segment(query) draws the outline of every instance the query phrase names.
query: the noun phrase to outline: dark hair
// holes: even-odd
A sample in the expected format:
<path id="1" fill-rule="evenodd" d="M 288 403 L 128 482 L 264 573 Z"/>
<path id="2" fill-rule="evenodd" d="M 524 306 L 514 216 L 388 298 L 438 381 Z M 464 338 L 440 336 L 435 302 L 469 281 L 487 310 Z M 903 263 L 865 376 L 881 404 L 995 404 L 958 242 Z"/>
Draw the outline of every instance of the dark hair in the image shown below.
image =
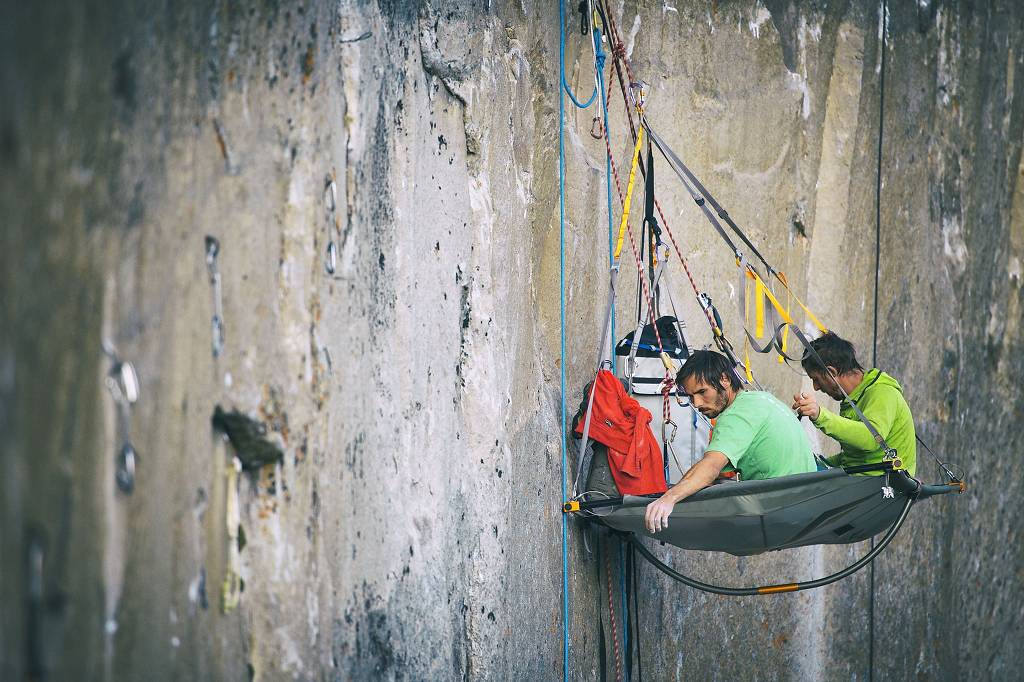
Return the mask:
<path id="1" fill-rule="evenodd" d="M 850 342 L 843 339 L 833 332 L 827 332 L 820 337 L 811 341 L 810 345 L 826 366 L 833 366 L 840 375 L 855 370 L 864 370 L 856 358 L 854 346 Z M 801 361 L 804 371 L 821 373 L 826 372 L 826 367 L 822 367 L 818 359 L 806 348 Z"/>
<path id="2" fill-rule="evenodd" d="M 708 350 L 697 350 L 683 364 L 676 377 L 676 385 L 681 388 L 684 381 L 690 378 L 694 378 L 712 386 L 719 391 L 725 390 L 720 379 L 723 374 L 727 376 L 729 383 L 733 390 L 739 390 L 742 386 L 732 364 L 727 357 L 717 352 Z"/>

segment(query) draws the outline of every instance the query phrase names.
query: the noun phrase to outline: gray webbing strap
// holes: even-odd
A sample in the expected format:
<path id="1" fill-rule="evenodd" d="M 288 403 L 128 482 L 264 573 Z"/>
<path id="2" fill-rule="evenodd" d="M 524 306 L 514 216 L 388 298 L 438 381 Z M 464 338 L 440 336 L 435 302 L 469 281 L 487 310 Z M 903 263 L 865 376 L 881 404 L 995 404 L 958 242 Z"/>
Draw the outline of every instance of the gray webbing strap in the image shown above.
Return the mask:
<path id="1" fill-rule="evenodd" d="M 739 251 L 703 197 L 690 183 L 683 171 L 684 166 L 682 162 L 674 153 L 649 126 L 645 125 L 651 140 L 663 155 L 670 166 L 677 175 L 694 202 L 699 206 L 709 221 L 723 239 L 738 256 Z"/>
<path id="2" fill-rule="evenodd" d="M 718 218 L 722 218 L 742 241 L 754 256 L 764 264 L 768 271 L 769 275 L 775 271 L 769 263 L 721 205 L 716 200 L 687 166 L 672 151 L 651 128 L 645 116 L 642 122 L 650 137 L 666 157 L 666 159 L 670 153 L 675 165 L 674 169 L 682 180 L 684 176 L 699 194 L 702 202 L 706 200 L 714 209 Z M 728 238 L 720 224 L 715 222 L 715 226 L 734 252 L 737 250 L 732 240 Z"/>
<path id="3" fill-rule="evenodd" d="M 596 376 L 606 361 L 605 349 L 607 340 L 611 338 L 611 328 L 612 314 L 616 298 L 615 279 L 618 272 L 618 264 L 617 262 L 610 268 L 608 299 L 605 312 L 600 343 L 598 351 L 598 363 L 594 381 L 591 385 L 591 389 L 589 393 L 583 432 L 580 442 L 577 460 L 577 472 L 573 484 L 573 493 L 574 497 L 579 494 L 578 485 L 584 469 L 585 457 L 591 422 L 594 397 L 596 390 Z M 608 345 L 613 346 L 613 342 Z"/>
<path id="4" fill-rule="evenodd" d="M 641 305 L 641 314 L 639 317 L 638 325 L 634 333 L 628 358 L 627 367 L 629 386 L 629 391 L 632 392 L 633 376 L 635 369 L 635 359 L 638 351 L 643 329 L 646 324 L 646 319 L 653 318 L 656 325 L 656 314 L 652 315 L 647 308 L 647 302 L 645 299 Z M 653 292 L 657 290 L 666 265 L 666 259 L 662 259 L 659 263 L 654 276 L 650 289 L 652 293 L 652 301 L 654 296 Z M 659 350 L 664 351 L 664 346 Z M 644 277 L 643 272 L 639 276 Z"/>
<path id="5" fill-rule="evenodd" d="M 683 347 L 689 352 L 690 346 L 686 338 L 684 331 L 684 324 L 678 314 L 672 293 L 672 288 L 668 281 L 667 274 L 664 278 L 666 282 L 666 290 L 673 315 L 676 321 L 677 332 L 679 335 L 679 340 Z"/>

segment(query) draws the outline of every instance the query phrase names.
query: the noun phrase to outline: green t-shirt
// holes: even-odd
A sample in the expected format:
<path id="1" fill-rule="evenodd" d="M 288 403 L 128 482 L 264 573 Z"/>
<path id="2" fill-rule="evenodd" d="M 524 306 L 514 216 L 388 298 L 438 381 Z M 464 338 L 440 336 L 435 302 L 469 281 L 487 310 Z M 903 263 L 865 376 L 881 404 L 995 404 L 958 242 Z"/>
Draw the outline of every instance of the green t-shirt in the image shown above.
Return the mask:
<path id="1" fill-rule="evenodd" d="M 817 471 L 816 466 L 808 438 L 792 410 L 768 392 L 744 390 L 740 392 L 729 407 L 717 418 L 707 450 L 722 452 L 740 473 L 743 480 L 765 479 Z"/>

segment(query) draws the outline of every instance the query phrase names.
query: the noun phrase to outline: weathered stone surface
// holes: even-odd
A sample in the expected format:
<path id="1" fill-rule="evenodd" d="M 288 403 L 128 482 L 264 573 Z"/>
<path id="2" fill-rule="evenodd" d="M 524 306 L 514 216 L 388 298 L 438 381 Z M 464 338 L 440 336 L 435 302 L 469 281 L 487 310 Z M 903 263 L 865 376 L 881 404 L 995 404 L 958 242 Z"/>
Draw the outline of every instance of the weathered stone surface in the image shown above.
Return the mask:
<path id="1" fill-rule="evenodd" d="M 0 254 L 0 544 L 0 676 L 4 679 L 556 679 L 562 668 L 559 382 L 558 10 L 552 3 L 435 2 L 7 4 L 0 12 L 0 195 L 6 212 Z M 903 382 L 922 436 L 969 474 L 968 495 L 925 502 L 875 568 L 831 587 L 797 595 L 731 600 L 686 590 L 640 564 L 638 601 L 644 675 L 652 679 L 1009 679 L 1022 665 L 1021 440 L 1024 80 L 1024 10 L 1006 0 L 967 6 L 941 2 L 894 3 L 885 22 L 879 6 L 856 3 L 611 3 L 635 71 L 652 86 L 647 115 L 815 311 Z M 566 109 L 567 401 L 574 406 L 593 363 L 608 268 L 604 144 L 590 137 L 592 112 Z M 697 281 L 718 303 L 731 336 L 739 339 L 736 265 L 682 189 L 659 165 L 660 202 Z M 867 550 L 864 544 L 741 559 L 655 549 L 697 577 L 735 585 L 806 579 L 840 568 Z M 605 568 L 574 523 L 568 532 L 572 678 L 598 677 Z M 255 417 L 285 452 L 282 463 L 231 479 L 231 449 L 209 421 L 218 403 Z M 140 400 L 126 408 L 106 389 L 105 339 L 139 371 Z M 581 96 L 592 89 L 592 61 L 569 6 L 566 78 Z M 673 262 L 670 273 L 696 344 L 710 342 L 684 275 Z M 759 378 L 782 397 L 810 387 L 783 365 L 758 360 Z M 616 83 L 609 104 L 615 156 L 624 175 L 631 147 Z M 134 492 L 117 490 L 114 458 L 126 440 L 139 452 Z M 624 266 L 617 328 L 631 324 L 637 283 Z M 881 133 L 881 243 L 875 352 L 875 224 Z M 206 235 L 218 239 L 219 297 L 206 254 Z M 214 357 L 211 318 L 223 315 L 224 348 Z M 619 550 L 611 543 L 609 566 L 618 611 Z M 222 608 L 236 577 L 238 607 Z M 939 476 L 922 454 L 922 476 Z"/>

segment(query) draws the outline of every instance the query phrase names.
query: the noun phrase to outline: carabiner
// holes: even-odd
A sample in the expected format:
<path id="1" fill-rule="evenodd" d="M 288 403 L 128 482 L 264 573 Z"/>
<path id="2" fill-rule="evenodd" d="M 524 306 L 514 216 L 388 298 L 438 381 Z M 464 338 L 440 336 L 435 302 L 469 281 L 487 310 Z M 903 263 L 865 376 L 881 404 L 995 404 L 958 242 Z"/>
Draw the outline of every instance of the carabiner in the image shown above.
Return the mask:
<path id="1" fill-rule="evenodd" d="M 666 444 L 674 442 L 675 439 L 678 432 L 678 426 L 671 418 L 663 422 L 662 427 L 662 434 L 663 442 Z M 667 425 L 671 425 L 672 427 L 671 437 L 666 440 L 665 431 Z"/>
<path id="2" fill-rule="evenodd" d="M 337 247 L 333 239 L 329 241 L 327 248 L 325 263 L 325 269 L 328 275 L 334 275 L 336 271 L 337 257 Z"/>
<path id="3" fill-rule="evenodd" d="M 118 488 L 124 493 L 129 495 L 134 491 L 137 458 L 135 450 L 131 442 L 126 441 L 120 450 L 116 461 L 115 478 Z"/>
<path id="4" fill-rule="evenodd" d="M 326 176 L 324 192 L 324 203 L 326 208 L 329 213 L 334 213 L 336 209 L 337 195 L 336 181 L 335 181 L 333 171 L 330 175 Z"/>

